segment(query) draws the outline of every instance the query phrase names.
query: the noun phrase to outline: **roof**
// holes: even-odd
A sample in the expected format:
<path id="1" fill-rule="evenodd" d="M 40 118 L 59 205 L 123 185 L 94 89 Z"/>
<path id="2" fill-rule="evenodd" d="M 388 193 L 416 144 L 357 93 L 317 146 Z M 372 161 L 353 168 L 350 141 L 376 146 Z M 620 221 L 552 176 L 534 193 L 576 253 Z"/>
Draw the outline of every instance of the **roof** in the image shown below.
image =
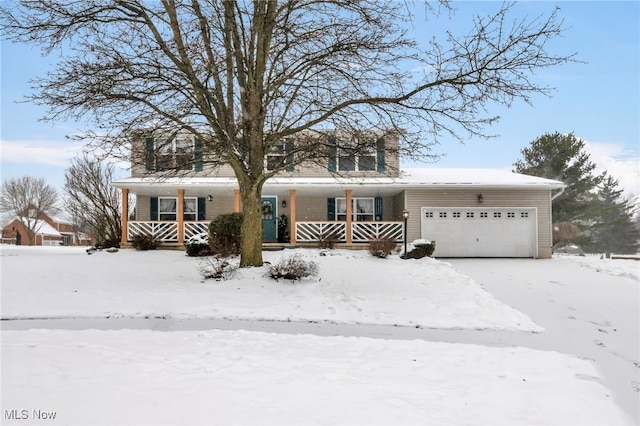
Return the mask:
<path id="1" fill-rule="evenodd" d="M 42 220 L 38 222 L 37 227 L 35 230 L 35 234 L 48 236 L 52 236 L 61 237 L 62 235 L 53 227 L 48 223 Z"/>
<path id="2" fill-rule="evenodd" d="M 351 178 L 341 177 L 274 177 L 265 183 L 263 192 L 279 193 L 290 189 L 303 190 L 337 189 L 335 190 L 375 188 L 379 192 L 396 193 L 407 188 L 461 188 L 476 187 L 480 188 L 543 189 L 547 190 L 560 189 L 565 186 L 562 182 L 549 179 L 515 173 L 505 170 L 495 169 L 426 168 L 402 169 L 400 177 L 355 177 Z M 115 187 L 130 189 L 133 193 L 146 194 L 161 194 L 164 189 L 167 194 L 174 194 L 177 188 L 184 187 L 195 193 L 205 195 L 217 189 L 229 190 L 237 188 L 237 179 L 230 177 L 197 177 L 180 177 L 158 178 L 149 177 L 139 178 L 132 177 L 112 182 Z"/>

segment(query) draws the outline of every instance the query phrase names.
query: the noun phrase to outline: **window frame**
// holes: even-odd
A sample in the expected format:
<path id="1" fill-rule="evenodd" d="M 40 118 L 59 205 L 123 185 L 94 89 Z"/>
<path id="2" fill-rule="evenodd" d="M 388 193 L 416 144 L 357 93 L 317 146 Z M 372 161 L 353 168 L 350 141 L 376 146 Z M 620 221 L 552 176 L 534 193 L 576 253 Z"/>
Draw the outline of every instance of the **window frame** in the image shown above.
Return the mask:
<path id="1" fill-rule="evenodd" d="M 378 151 L 377 146 L 362 146 L 359 153 L 353 148 L 349 147 L 355 145 L 351 142 L 339 141 L 336 156 L 337 163 L 336 167 L 338 171 L 342 172 L 359 171 L 377 171 L 378 157 Z M 365 167 L 365 161 L 367 161 L 369 165 Z"/>
<path id="2" fill-rule="evenodd" d="M 370 222 L 375 221 L 375 197 L 351 197 L 352 205 L 352 221 L 359 222 Z M 335 217 L 337 221 L 346 221 L 347 216 L 346 213 L 346 197 L 335 197 Z M 358 212 L 358 201 L 364 201 L 368 203 L 370 202 L 371 212 Z M 344 207 L 344 212 L 340 211 L 340 207 Z"/>
<path id="3" fill-rule="evenodd" d="M 181 171 L 192 171 L 195 169 L 196 155 L 196 138 L 191 137 L 187 138 L 181 137 L 174 137 L 170 141 L 154 138 L 154 165 L 156 171 L 178 170 Z"/>
<path id="4" fill-rule="evenodd" d="M 158 221 L 177 221 L 177 215 L 178 197 L 158 197 Z M 198 215 L 198 197 L 184 197 L 183 210 L 183 221 L 197 221 Z M 165 200 L 174 200 L 173 211 L 163 211 L 162 206 Z M 193 204 L 193 211 L 188 211 L 189 204 Z"/>

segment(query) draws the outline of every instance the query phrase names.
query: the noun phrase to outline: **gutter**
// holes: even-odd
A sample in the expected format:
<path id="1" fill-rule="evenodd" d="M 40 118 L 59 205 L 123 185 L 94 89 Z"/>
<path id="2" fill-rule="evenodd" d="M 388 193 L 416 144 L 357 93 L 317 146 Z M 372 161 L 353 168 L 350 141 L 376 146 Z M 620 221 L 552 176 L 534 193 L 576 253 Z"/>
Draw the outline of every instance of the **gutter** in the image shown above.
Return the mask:
<path id="1" fill-rule="evenodd" d="M 563 186 L 556 194 L 552 195 L 551 200 L 552 202 L 557 198 L 564 193 L 566 187 Z"/>

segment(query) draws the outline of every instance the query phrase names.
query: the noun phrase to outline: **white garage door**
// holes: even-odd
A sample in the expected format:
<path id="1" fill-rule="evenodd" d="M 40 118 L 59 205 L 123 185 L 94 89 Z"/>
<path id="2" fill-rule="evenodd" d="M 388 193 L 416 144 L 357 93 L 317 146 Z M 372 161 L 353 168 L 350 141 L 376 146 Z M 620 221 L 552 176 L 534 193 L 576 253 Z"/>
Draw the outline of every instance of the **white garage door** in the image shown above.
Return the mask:
<path id="1" fill-rule="evenodd" d="M 535 208 L 452 208 L 422 207 L 421 212 L 421 237 L 436 242 L 435 257 L 537 257 L 537 212 Z"/>

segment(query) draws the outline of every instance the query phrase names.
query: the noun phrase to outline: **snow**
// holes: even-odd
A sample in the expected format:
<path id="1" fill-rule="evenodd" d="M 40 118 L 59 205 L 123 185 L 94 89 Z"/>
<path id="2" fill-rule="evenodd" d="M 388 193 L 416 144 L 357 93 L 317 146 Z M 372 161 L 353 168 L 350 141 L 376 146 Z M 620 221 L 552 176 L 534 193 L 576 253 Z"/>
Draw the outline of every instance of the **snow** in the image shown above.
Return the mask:
<path id="1" fill-rule="evenodd" d="M 45 424 L 631 424 L 637 422 L 632 401 L 638 401 L 628 383 L 638 382 L 637 325 L 628 323 L 638 316 L 637 300 L 629 300 L 638 287 L 638 275 L 610 259 L 588 258 L 576 260 L 568 255 L 548 261 L 503 259 L 441 261 L 435 259 L 401 260 L 396 254 L 387 259 L 373 258 L 365 251 L 330 251 L 328 256 L 320 256 L 318 249 L 265 252 L 265 260 L 274 261 L 298 251 L 319 264 L 319 277 L 295 283 L 265 278 L 263 268 L 241 269 L 232 281 L 203 281 L 197 271 L 199 259 L 187 258 L 183 252 L 121 250 L 117 253 L 98 252 L 88 257 L 82 248 L 1 246 L 2 318 L 74 318 L 67 322 L 86 326 L 55 329 L 55 321 L 4 321 L 2 331 L 2 424 L 44 424 L 34 416 L 55 414 Z M 566 334 L 559 335 L 555 310 L 563 296 L 575 308 L 575 319 L 563 322 L 593 328 L 592 319 L 610 332 L 606 335 L 598 331 L 607 349 L 589 342 L 589 353 L 577 353 Z M 242 329 L 160 331 L 122 327 L 127 318 L 172 318 L 154 321 L 212 321 L 223 318 L 238 326 L 268 324 L 272 332 L 248 331 Z M 596 302 L 626 317 L 607 317 L 614 322 L 607 324 L 584 307 Z M 616 364 L 598 353 L 611 348 L 611 357 L 630 369 L 610 371 Z M 636 399 L 619 398 L 614 375 Z M 345 336 L 323 334 L 322 329 L 345 330 Z M 479 283 L 457 271 L 461 268 L 482 279 Z M 546 282 L 537 286 L 535 269 Z M 389 337 L 375 334 L 382 330 L 395 334 Z M 537 298 L 554 299 L 545 306 Z M 582 336 L 582 327 L 572 337 Z"/>
<path id="2" fill-rule="evenodd" d="M 51 250 L 25 251 L 19 247 L 1 250 L 12 262 L 3 262 L 3 274 L 20 278 L 3 283 L 3 318 L 145 317 L 198 318 L 230 318 L 400 325 L 440 328 L 502 329 L 541 332 L 542 328 L 521 313 L 498 301 L 469 278 L 460 275 L 448 264 L 427 258 L 407 271 L 406 263 L 397 256 L 382 260 L 369 255 L 367 251 L 329 251 L 329 256 L 321 256 L 318 249 L 301 250 L 304 259 L 322 263 L 319 277 L 294 284 L 288 281 L 275 282 L 266 276 L 263 268 L 241 269 L 233 281 L 203 281 L 198 271 L 201 259 L 185 257 L 184 252 L 168 251 L 145 252 L 128 250 L 112 253 L 100 252 L 89 257 L 82 248 L 68 248 L 64 254 L 50 256 Z M 280 256 L 293 254 L 291 250 L 265 253 L 265 260 L 275 263 Z M 60 268 L 61 262 L 69 262 L 69 269 Z"/>

